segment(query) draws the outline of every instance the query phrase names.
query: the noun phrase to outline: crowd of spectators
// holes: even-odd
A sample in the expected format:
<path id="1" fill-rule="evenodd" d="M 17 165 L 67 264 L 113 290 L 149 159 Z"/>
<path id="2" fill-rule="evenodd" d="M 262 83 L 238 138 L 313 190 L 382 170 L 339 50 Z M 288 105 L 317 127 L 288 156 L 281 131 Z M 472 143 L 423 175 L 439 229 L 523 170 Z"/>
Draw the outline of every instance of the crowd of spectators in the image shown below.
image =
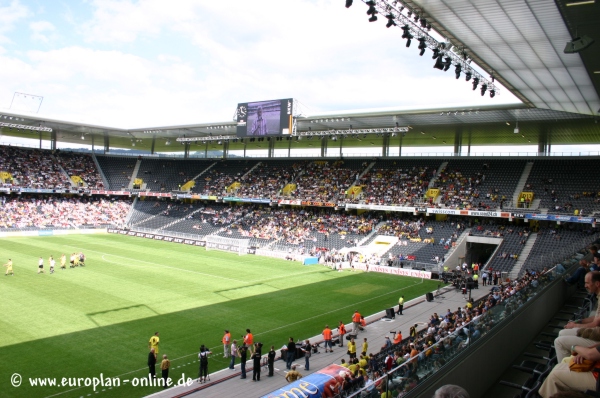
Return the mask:
<path id="1" fill-rule="evenodd" d="M 68 197 L 35 195 L 37 196 L 23 196 L 14 197 L 0 196 L 3 210 L 0 214 L 0 228 L 4 229 L 11 228 L 74 228 L 89 226 L 109 225 L 122 226 L 133 202 L 129 199 L 111 199 L 91 197 Z"/>
<path id="2" fill-rule="evenodd" d="M 434 313 L 424 322 L 417 323 L 408 330 L 396 330 L 392 340 L 388 337 L 378 353 L 363 355 L 358 363 L 372 381 L 365 383 L 365 387 L 382 392 L 387 391 L 392 392 L 392 396 L 404 396 L 420 382 L 423 375 L 440 369 L 446 362 L 447 354 L 462 350 L 489 331 L 500 321 L 509 315 L 531 298 L 535 294 L 541 278 L 546 278 L 546 269 L 540 273 L 528 272 L 520 279 L 505 283 L 500 282 L 494 287 L 489 295 L 476 302 L 470 298 L 465 305 L 453 311 L 449 309 L 443 314 Z M 426 325 L 419 330 L 419 323 Z M 343 362 L 342 366 L 350 367 Z"/>
<path id="3" fill-rule="evenodd" d="M 503 192 L 497 187 L 488 188 L 487 192 L 482 192 L 482 186 L 486 179 L 486 175 L 481 171 L 475 173 L 469 176 L 463 174 L 461 170 L 458 169 L 450 171 L 441 171 L 436 182 L 436 188 L 441 190 L 442 197 L 440 202 L 447 208 L 457 208 L 487 210 L 493 207 L 502 207 L 507 198 L 506 194 L 511 196 L 514 192 Z"/>
<path id="4" fill-rule="evenodd" d="M 247 198 L 271 198 L 276 197 L 285 186 L 293 181 L 306 162 L 302 163 L 295 163 L 289 168 L 278 165 L 272 167 L 267 163 L 262 163 L 249 174 L 239 181 L 241 185 L 235 193 L 236 197 Z"/>
<path id="5" fill-rule="evenodd" d="M 374 168 L 367 173 L 360 179 L 360 183 L 363 187 L 362 193 L 354 198 L 345 200 L 350 203 L 354 203 L 363 202 L 367 204 L 388 205 L 396 205 L 411 206 L 422 200 L 428 188 L 430 178 L 434 176 L 435 170 L 433 172 L 426 167 L 415 166 L 411 169 L 379 168 Z"/>
<path id="6" fill-rule="evenodd" d="M 0 172 L 7 172 L 11 177 L 3 180 L 3 187 L 14 187 L 44 189 L 65 189 L 70 187 L 71 183 L 69 178 L 61 169 L 49 151 L 33 149 L 25 149 L 8 146 L 0 146 Z"/>
<path id="7" fill-rule="evenodd" d="M 317 242 L 316 233 L 327 235 L 334 234 L 344 235 L 348 234 L 363 235 L 369 234 L 377 220 L 370 215 L 364 216 L 358 216 L 345 213 L 340 213 L 327 209 L 318 210 L 310 209 L 303 209 L 299 210 L 262 208 L 253 210 L 243 218 L 232 224 L 227 228 L 238 231 L 242 236 L 271 240 L 281 238 L 284 242 L 294 245 L 302 245 L 310 241 Z"/>
<path id="8" fill-rule="evenodd" d="M 315 201 L 334 202 L 339 197 L 344 198 L 345 192 L 354 182 L 358 180 L 358 175 L 356 171 L 349 168 L 344 168 L 344 160 L 339 160 L 331 163 L 328 161 L 322 160 L 309 163 L 304 169 L 302 174 L 295 180 L 296 186 L 296 190 L 291 194 L 295 198 L 306 200 Z"/>
<path id="9" fill-rule="evenodd" d="M 88 188 L 93 189 L 104 189 L 104 184 L 102 178 L 98 171 L 94 162 L 90 155 L 65 152 L 57 152 L 56 158 L 61 166 L 70 177 L 75 176 L 80 177 Z"/>

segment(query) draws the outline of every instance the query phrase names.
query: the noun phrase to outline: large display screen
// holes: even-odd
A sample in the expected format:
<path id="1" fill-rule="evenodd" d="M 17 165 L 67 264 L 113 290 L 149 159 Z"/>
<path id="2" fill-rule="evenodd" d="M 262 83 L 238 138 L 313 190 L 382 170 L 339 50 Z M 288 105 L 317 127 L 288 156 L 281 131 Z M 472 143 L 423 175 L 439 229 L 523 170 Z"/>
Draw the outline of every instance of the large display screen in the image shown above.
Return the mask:
<path id="1" fill-rule="evenodd" d="M 273 100 L 256 102 L 240 103 L 237 108 L 237 129 L 236 134 L 240 137 L 254 137 L 278 135 L 287 135 L 291 134 L 292 128 L 292 119 L 293 99 L 282 99 L 280 100 Z"/>

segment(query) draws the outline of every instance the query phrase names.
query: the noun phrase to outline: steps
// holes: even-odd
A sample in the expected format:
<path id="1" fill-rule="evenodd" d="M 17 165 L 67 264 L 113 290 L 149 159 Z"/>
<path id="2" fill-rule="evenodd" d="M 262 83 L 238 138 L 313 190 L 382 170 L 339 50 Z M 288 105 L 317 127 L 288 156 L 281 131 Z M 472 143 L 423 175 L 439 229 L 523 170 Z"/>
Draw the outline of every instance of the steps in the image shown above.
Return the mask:
<path id="1" fill-rule="evenodd" d="M 128 187 L 129 189 L 133 189 L 135 179 L 137 178 L 137 175 L 139 171 L 141 164 L 142 161 L 138 159 L 136 162 L 136 164 L 132 172 L 131 178 L 129 182 Z"/>
<path id="2" fill-rule="evenodd" d="M 521 252 L 517 261 L 513 267 L 510 273 L 510 279 L 512 280 L 517 278 L 523 266 L 528 258 L 531 251 L 537 239 L 537 233 L 531 233 L 528 238 Z"/>
<path id="3" fill-rule="evenodd" d="M 517 207 L 519 203 L 519 198 L 520 194 L 525 186 L 527 180 L 531 172 L 534 162 L 528 162 L 524 168 L 520 178 L 517 184 L 513 193 L 513 200 L 512 207 Z"/>

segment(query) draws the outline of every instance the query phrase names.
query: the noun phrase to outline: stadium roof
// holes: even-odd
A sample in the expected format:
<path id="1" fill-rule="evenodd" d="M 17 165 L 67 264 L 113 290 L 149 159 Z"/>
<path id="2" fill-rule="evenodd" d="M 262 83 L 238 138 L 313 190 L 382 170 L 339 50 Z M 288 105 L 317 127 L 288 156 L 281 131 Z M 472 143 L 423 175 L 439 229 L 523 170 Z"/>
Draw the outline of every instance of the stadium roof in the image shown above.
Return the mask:
<path id="1" fill-rule="evenodd" d="M 433 19 L 432 26 L 456 46 L 464 48 L 477 64 L 481 66 L 525 103 L 530 106 L 591 115 L 596 115 L 600 107 L 600 73 L 600 52 L 597 44 L 578 53 L 564 54 L 565 45 L 576 37 L 586 35 L 596 41 L 600 40 L 600 2 L 573 0 L 456 0 L 449 1 L 428 0 L 407 0 L 408 5 L 422 10 Z"/>
<path id="2" fill-rule="evenodd" d="M 457 48 L 463 48 L 476 63 L 523 101 L 522 105 L 405 110 L 330 114 L 297 118 L 297 131 L 305 135 L 304 140 L 285 140 L 274 143 L 277 148 L 306 148 L 323 145 L 315 142 L 322 135 L 343 134 L 343 139 L 328 143 L 329 148 L 336 145 L 362 147 L 383 144 L 384 134 L 358 134 L 348 129 L 379 129 L 409 126 L 409 132 L 390 138 L 389 145 L 420 146 L 454 145 L 458 141 L 463 145 L 514 145 L 537 144 L 540 140 L 552 144 L 597 144 L 600 140 L 600 129 L 595 116 L 600 110 L 600 51 L 594 46 L 577 53 L 565 54 L 562 49 L 577 35 L 587 35 L 597 42 L 600 38 L 597 22 L 600 18 L 600 4 L 569 5 L 580 1 L 568 0 L 405 0 L 406 6 L 425 14 L 435 30 L 441 33 Z M 154 140 L 154 152 L 180 151 L 174 139 L 181 137 L 214 137 L 214 142 L 200 144 L 215 147 L 220 136 L 235 136 L 236 126 L 234 121 L 204 124 L 133 129 L 120 129 L 44 118 L 28 115 L 5 113 L 0 116 L 0 122 L 51 128 L 53 133 L 3 127 L 2 134 L 30 138 L 51 139 L 54 134 L 58 141 L 103 147 L 108 139 L 112 148 L 129 148 L 136 142 L 136 149 L 149 150 Z M 231 142 L 228 150 L 262 148 L 266 143 L 244 142 Z M 518 135 L 514 131 L 518 121 Z"/>

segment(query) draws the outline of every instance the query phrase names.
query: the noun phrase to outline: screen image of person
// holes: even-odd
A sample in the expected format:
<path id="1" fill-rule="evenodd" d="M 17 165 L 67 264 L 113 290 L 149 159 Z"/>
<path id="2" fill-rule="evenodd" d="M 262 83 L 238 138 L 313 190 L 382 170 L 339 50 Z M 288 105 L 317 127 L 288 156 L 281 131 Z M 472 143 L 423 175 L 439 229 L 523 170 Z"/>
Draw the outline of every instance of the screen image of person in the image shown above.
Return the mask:
<path id="1" fill-rule="evenodd" d="M 267 122 L 263 115 L 263 107 L 259 106 L 257 109 L 257 117 L 254 121 L 250 130 L 249 135 L 262 136 L 268 134 Z"/>

